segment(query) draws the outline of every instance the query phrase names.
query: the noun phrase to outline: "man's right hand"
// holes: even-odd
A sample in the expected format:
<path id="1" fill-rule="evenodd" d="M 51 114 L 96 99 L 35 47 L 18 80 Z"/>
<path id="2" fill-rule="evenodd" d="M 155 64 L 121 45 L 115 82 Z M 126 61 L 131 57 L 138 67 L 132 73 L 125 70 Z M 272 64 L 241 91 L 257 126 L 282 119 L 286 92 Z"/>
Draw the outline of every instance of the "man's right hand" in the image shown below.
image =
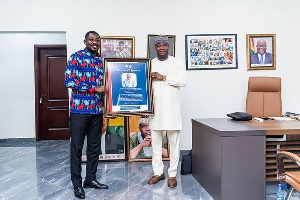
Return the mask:
<path id="1" fill-rule="evenodd" d="M 152 136 L 148 135 L 143 139 L 145 140 L 141 143 L 143 147 L 148 147 L 152 146 L 151 141 L 152 143 L 151 137 Z"/>
<path id="2" fill-rule="evenodd" d="M 101 93 L 105 93 L 103 94 L 107 93 L 107 90 L 105 86 L 100 86 L 95 88 L 95 92 Z"/>

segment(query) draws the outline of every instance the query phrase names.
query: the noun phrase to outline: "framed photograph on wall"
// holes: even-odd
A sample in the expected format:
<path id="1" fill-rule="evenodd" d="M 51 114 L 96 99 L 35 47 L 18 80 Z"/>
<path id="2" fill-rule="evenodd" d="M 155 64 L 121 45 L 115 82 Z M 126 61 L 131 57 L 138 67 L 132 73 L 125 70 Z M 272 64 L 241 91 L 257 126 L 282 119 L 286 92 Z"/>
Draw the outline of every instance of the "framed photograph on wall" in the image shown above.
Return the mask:
<path id="1" fill-rule="evenodd" d="M 151 34 L 148 34 L 148 40 L 147 57 L 151 59 L 151 60 L 157 57 L 156 51 L 155 48 L 155 38 L 160 35 Z M 168 37 L 169 47 L 169 55 L 176 57 L 175 56 L 175 42 L 176 36 L 174 35 L 165 35 Z"/>
<path id="2" fill-rule="evenodd" d="M 106 58 L 134 58 L 135 56 L 135 37 L 133 36 L 100 36 L 100 43 L 101 41 L 100 47 L 100 51 L 101 57 Z"/>
<path id="3" fill-rule="evenodd" d="M 126 133 L 127 129 L 126 126 L 126 121 L 125 117 L 109 118 L 103 117 L 103 125 L 101 134 L 101 150 L 99 156 L 99 160 L 125 160 L 126 158 Z M 82 160 L 86 162 L 86 158 L 87 138 L 85 138 L 83 150 Z"/>
<path id="4" fill-rule="evenodd" d="M 105 78 L 105 84 L 108 88 L 108 92 L 106 95 L 105 108 L 107 117 L 114 116 L 149 115 L 153 114 L 152 95 L 152 91 L 150 75 L 151 70 L 150 59 L 146 58 L 137 59 L 131 58 L 122 59 L 118 58 L 104 58 Z"/>
<path id="5" fill-rule="evenodd" d="M 276 35 L 274 34 L 247 34 L 247 65 L 247 69 L 250 70 L 275 70 L 276 68 Z"/>
<path id="6" fill-rule="evenodd" d="M 139 116 L 131 116 L 133 117 L 128 117 L 127 136 L 127 144 L 128 160 L 129 162 L 136 161 L 151 161 L 153 153 L 152 152 L 152 147 L 151 142 L 152 144 L 151 135 L 151 131 L 149 127 L 148 118 L 144 118 Z M 162 154 L 163 160 L 169 160 L 169 146 L 166 132 L 163 133 L 162 148 Z"/>
<path id="7" fill-rule="evenodd" d="M 205 70 L 228 69 L 238 69 L 237 48 L 237 34 L 202 34 L 196 35 L 185 35 L 186 57 L 186 70 Z"/>

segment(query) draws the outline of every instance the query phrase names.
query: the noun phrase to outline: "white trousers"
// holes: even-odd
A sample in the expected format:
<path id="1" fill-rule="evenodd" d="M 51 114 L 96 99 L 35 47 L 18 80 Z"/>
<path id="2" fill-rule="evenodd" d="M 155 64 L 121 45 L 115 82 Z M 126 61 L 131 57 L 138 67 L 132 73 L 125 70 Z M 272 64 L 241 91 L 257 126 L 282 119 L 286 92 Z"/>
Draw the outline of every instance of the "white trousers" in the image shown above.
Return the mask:
<path id="1" fill-rule="evenodd" d="M 154 175 L 159 175 L 163 174 L 164 167 L 162 159 L 162 145 L 163 131 L 161 130 L 151 130 L 152 146 L 153 150 L 152 165 L 154 173 Z M 169 130 L 171 131 L 167 131 L 167 135 L 170 146 L 170 165 L 168 171 L 168 176 L 171 177 L 176 177 L 179 159 L 180 154 L 179 143 L 179 131 L 177 130 Z"/>

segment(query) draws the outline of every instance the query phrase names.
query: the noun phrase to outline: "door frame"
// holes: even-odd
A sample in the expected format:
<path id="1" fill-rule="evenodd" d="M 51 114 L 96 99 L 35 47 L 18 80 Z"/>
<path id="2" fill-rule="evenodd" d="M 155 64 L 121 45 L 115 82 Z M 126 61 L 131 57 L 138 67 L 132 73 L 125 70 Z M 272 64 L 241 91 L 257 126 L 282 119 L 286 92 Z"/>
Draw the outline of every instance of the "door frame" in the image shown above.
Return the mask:
<path id="1" fill-rule="evenodd" d="M 42 49 L 49 49 L 53 48 L 54 49 L 63 48 L 67 49 L 67 45 L 34 45 L 34 69 L 35 87 L 35 131 L 36 141 L 39 141 L 40 125 L 40 116 L 39 112 L 40 110 L 39 97 L 40 89 L 40 85 L 39 85 L 41 77 L 40 76 L 40 70 L 41 64 L 39 61 L 39 51 Z"/>

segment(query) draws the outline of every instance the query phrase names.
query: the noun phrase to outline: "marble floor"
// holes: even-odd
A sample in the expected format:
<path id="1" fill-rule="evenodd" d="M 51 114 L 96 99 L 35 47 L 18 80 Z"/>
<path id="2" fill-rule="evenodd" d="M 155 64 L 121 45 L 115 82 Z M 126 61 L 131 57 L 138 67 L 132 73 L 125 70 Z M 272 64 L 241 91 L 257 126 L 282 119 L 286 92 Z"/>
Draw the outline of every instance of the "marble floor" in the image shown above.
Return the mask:
<path id="1" fill-rule="evenodd" d="M 41 141 L 36 143 L 31 139 L 25 140 L 0 140 L 0 199 L 11 200 L 29 200 L 33 199 L 46 200 L 54 200 L 59 199 L 63 200 L 76 199 L 73 195 L 73 189 L 70 181 L 69 164 L 69 141 Z M 192 175 L 182 175 L 178 174 L 177 178 L 178 182 L 178 186 L 172 189 L 167 186 L 167 178 L 154 185 L 148 185 L 147 180 L 151 177 L 152 173 L 151 162 L 141 162 L 129 163 L 125 161 L 119 162 L 99 162 L 97 174 L 97 180 L 110 186 L 108 190 L 85 189 L 86 195 L 86 199 L 97 200 L 95 199 L 130 200 L 140 199 L 147 200 L 158 200 L 162 199 L 167 200 L 186 200 L 190 199 L 205 200 L 211 200 L 213 199 L 199 183 L 194 179 Z M 268 184 L 266 199 L 271 200 L 276 199 L 275 193 L 276 185 Z M 85 164 L 81 175 L 85 176 Z M 295 194 L 292 199 L 298 199 L 299 195 Z M 165 161 L 165 169 L 167 169 L 169 163 Z"/>
<path id="2" fill-rule="evenodd" d="M 63 200 L 72 199 L 76 199 L 73 195 L 73 189 L 70 181 L 69 164 L 69 141 L 41 141 L 36 143 L 31 140 L 19 142 L 18 140 L 10 140 L 6 142 L 0 142 L 0 199 L 10 200 L 53 199 L 59 199 Z M 132 200 L 137 199 L 154 199 L 178 199 L 182 200 L 191 199 L 199 199 L 208 200 L 212 199 L 202 186 L 194 179 L 192 175 L 178 175 L 178 186 L 174 189 L 168 188 L 166 179 L 154 185 L 148 185 L 147 181 L 152 175 L 152 171 L 151 162 L 141 162 L 129 163 L 125 161 L 119 162 L 99 162 L 97 174 L 97 178 L 100 182 L 108 185 L 110 189 L 106 190 L 85 189 L 86 195 L 86 199 L 111 199 L 122 200 L 128 199 Z M 81 175 L 85 176 L 85 164 Z M 169 163 L 165 161 L 165 169 L 167 169 Z"/>

